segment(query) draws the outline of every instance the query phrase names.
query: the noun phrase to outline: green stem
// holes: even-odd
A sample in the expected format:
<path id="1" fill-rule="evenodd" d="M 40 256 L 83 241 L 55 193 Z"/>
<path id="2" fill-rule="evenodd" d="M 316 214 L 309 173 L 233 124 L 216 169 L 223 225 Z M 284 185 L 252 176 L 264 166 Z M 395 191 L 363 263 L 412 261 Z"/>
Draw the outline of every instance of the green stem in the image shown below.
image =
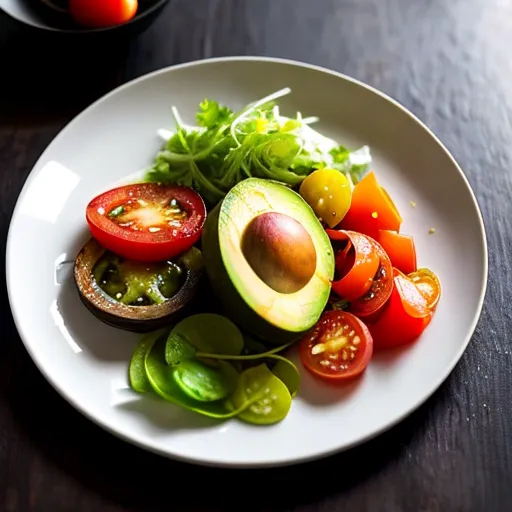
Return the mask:
<path id="1" fill-rule="evenodd" d="M 290 93 L 291 89 L 287 87 L 280 90 L 261 99 L 250 105 L 246 107 L 240 112 L 236 115 L 231 124 L 230 129 L 230 133 L 236 144 L 239 146 L 242 144 L 238 141 L 236 134 L 236 128 L 241 121 L 251 112 L 258 108 L 267 103 L 275 100 Z"/>
<path id="2" fill-rule="evenodd" d="M 279 356 L 274 355 L 288 348 L 296 342 L 293 341 L 266 352 L 259 354 L 241 355 L 219 354 L 210 353 L 202 352 L 196 352 L 196 357 L 201 358 L 206 358 L 224 360 L 256 360 L 260 359 L 269 358 L 286 359 Z"/>
<path id="3" fill-rule="evenodd" d="M 156 157 L 162 159 L 169 163 L 187 163 L 193 160 L 198 159 L 196 154 L 193 156 L 189 154 L 181 154 L 169 151 L 170 150 L 163 150 L 158 153 Z"/>

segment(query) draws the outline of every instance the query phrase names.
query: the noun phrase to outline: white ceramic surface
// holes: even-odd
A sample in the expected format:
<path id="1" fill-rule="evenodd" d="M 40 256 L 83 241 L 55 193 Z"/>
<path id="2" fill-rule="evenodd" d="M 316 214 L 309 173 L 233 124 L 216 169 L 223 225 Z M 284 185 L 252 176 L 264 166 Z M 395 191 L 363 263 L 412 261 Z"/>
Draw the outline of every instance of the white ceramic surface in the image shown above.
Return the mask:
<path id="1" fill-rule="evenodd" d="M 294 463 L 319 457 L 356 445 L 394 425 L 425 401 L 451 372 L 470 340 L 481 310 L 487 279 L 487 248 L 481 215 L 470 187 L 453 158 L 429 130 L 394 101 L 356 81 L 324 69 L 283 60 L 255 58 L 210 59 L 161 70 L 120 87 L 85 110 L 58 135 L 38 161 L 22 191 L 12 219 L 7 248 L 7 282 L 12 311 L 22 339 L 38 367 L 59 393 L 89 418 L 120 437 L 160 454 L 202 464 L 234 466 L 269 466 Z M 381 183 L 389 190 L 404 218 L 403 231 L 415 236 L 419 265 L 432 268 L 441 278 L 443 293 L 436 315 L 419 342 L 407 348 L 375 355 L 363 379 L 349 386 L 337 388 L 315 381 L 302 370 L 301 391 L 285 421 L 270 427 L 251 426 L 236 420 L 218 423 L 155 399 L 137 396 L 128 389 L 127 364 L 139 336 L 108 327 L 93 317 L 80 303 L 68 267 L 60 262 L 73 259 L 88 236 L 84 214 L 86 204 L 97 193 L 149 164 L 162 141 L 157 137 L 158 128 L 173 127 L 170 106 L 177 105 L 184 120 L 192 122 L 197 105 L 206 96 L 236 108 L 288 85 L 293 93 L 279 101 L 283 112 L 320 116 L 317 128 L 351 148 L 368 143 L 374 156 L 373 166 Z"/>

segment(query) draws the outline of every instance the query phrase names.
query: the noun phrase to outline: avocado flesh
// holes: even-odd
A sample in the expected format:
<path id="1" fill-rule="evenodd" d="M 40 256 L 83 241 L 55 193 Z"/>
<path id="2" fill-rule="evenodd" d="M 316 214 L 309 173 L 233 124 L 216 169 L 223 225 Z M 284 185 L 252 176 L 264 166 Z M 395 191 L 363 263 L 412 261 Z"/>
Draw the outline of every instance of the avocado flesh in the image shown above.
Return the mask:
<path id="1" fill-rule="evenodd" d="M 296 192 L 285 186 L 269 180 L 249 178 L 234 187 L 209 215 L 203 233 L 203 245 L 206 270 L 215 292 L 223 304 L 227 315 L 245 329 L 269 341 L 279 342 L 296 338 L 309 329 L 317 322 L 328 300 L 334 272 L 334 259 L 332 247 L 326 232 L 310 207 Z M 295 293 L 287 294 L 276 292 L 257 276 L 242 252 L 241 241 L 245 229 L 252 219 L 265 212 L 278 212 L 289 216 L 298 221 L 310 235 L 316 250 L 316 268 L 312 278 L 304 287 Z"/>

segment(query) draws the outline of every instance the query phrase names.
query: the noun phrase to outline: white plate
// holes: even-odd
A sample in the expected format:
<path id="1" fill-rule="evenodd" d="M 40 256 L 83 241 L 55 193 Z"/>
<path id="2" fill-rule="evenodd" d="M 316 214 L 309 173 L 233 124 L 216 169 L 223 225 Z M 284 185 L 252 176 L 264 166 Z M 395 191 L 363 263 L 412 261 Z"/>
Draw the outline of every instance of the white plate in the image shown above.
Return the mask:
<path id="1" fill-rule="evenodd" d="M 423 124 L 394 101 L 371 88 L 335 72 L 290 61 L 259 58 L 223 58 L 190 63 L 158 71 L 120 87 L 85 110 L 58 135 L 38 161 L 22 191 L 12 219 L 7 246 L 7 278 L 10 303 L 19 333 L 35 363 L 57 391 L 86 416 L 119 437 L 159 454 L 201 464 L 232 466 L 271 466 L 295 463 L 331 454 L 363 442 L 397 423 L 426 400 L 447 377 L 468 344 L 481 310 L 487 282 L 487 248 L 482 218 L 468 182 L 450 154 Z M 62 261 L 73 259 L 88 236 L 84 214 L 86 204 L 98 192 L 150 164 L 161 143 L 156 130 L 173 125 L 169 106 L 176 104 L 185 121 L 193 122 L 197 104 L 206 96 L 236 108 L 289 85 L 293 93 L 279 101 L 283 112 L 320 116 L 319 129 L 349 147 L 370 144 L 378 179 L 390 192 L 404 218 L 403 231 L 415 235 L 419 264 L 433 269 L 441 278 L 443 295 L 434 319 L 418 343 L 404 349 L 375 356 L 363 378 L 356 384 L 338 389 L 314 381 L 304 371 L 300 394 L 285 421 L 270 427 L 251 426 L 236 420 L 217 423 L 158 400 L 134 395 L 127 386 L 127 364 L 139 336 L 108 327 L 93 317 L 81 304 L 68 271 L 56 271 Z"/>

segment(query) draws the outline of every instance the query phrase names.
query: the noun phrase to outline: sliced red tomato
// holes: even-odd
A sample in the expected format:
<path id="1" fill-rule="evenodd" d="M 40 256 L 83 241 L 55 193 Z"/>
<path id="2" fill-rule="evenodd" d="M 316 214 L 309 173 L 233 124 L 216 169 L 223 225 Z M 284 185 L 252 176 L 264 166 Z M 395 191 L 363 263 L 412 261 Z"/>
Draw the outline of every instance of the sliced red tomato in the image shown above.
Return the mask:
<path id="1" fill-rule="evenodd" d="M 124 23 L 130 20 L 136 15 L 138 7 L 138 0 L 69 0 L 69 10 L 72 17 L 77 23 L 86 27 L 95 28 L 100 28 L 107 27 Z"/>
<path id="2" fill-rule="evenodd" d="M 406 274 L 408 274 L 416 271 L 417 265 L 415 246 L 413 237 L 389 230 L 380 230 L 379 233 L 378 241 L 387 253 L 393 266 Z"/>
<path id="3" fill-rule="evenodd" d="M 370 288 L 365 294 L 356 300 L 351 302 L 348 309 L 350 312 L 365 319 L 369 319 L 375 316 L 386 303 L 391 295 L 393 287 L 393 267 L 389 257 L 380 244 L 371 238 L 367 237 L 372 244 L 374 253 L 378 256 L 379 264 L 378 268 L 372 279 Z"/>
<path id="4" fill-rule="evenodd" d="M 356 317 L 348 312 L 336 310 L 324 312 L 314 328 L 301 339 L 299 347 L 300 357 L 306 369 L 315 375 L 327 380 L 342 380 L 354 378 L 359 375 L 366 369 L 373 353 L 373 340 L 368 328 Z"/>
<path id="5" fill-rule="evenodd" d="M 362 178 L 360 182 L 355 186 L 352 195 L 351 205 L 347 213 L 341 222 L 339 227 L 345 230 L 349 230 L 359 232 L 378 240 L 380 230 L 388 230 L 399 231 L 402 221 L 402 219 L 395 205 L 386 190 L 380 186 L 373 171 Z"/>
<path id="6" fill-rule="evenodd" d="M 92 236 L 105 248 L 125 258 L 143 261 L 160 261 L 169 259 L 189 249 L 199 238 L 206 219 L 206 209 L 202 198 L 193 190 L 187 187 L 164 185 L 153 183 L 142 183 L 119 187 L 98 195 L 87 205 L 86 216 Z"/>
<path id="7" fill-rule="evenodd" d="M 436 274 L 428 268 L 421 268 L 410 274 L 407 277 L 415 284 L 418 289 L 426 299 L 428 308 L 432 311 L 435 310 L 440 299 L 441 293 L 441 287 L 440 282 Z"/>
<path id="8" fill-rule="evenodd" d="M 429 308 L 427 300 L 413 281 L 398 270 L 393 268 L 393 289 L 388 302 L 382 310 L 377 322 L 368 324 L 376 348 L 389 348 L 407 344 L 412 342 L 419 337 L 430 322 L 433 314 Z"/>
<path id="9" fill-rule="evenodd" d="M 348 301 L 356 300 L 368 292 L 372 285 L 373 279 L 377 272 L 380 263 L 380 259 L 374 245 L 370 239 L 364 235 L 350 231 L 339 231 L 327 229 L 327 233 L 331 240 L 338 242 L 346 242 L 345 248 L 337 251 L 335 256 L 336 270 L 339 279 L 332 283 L 332 289 L 338 296 Z"/>

